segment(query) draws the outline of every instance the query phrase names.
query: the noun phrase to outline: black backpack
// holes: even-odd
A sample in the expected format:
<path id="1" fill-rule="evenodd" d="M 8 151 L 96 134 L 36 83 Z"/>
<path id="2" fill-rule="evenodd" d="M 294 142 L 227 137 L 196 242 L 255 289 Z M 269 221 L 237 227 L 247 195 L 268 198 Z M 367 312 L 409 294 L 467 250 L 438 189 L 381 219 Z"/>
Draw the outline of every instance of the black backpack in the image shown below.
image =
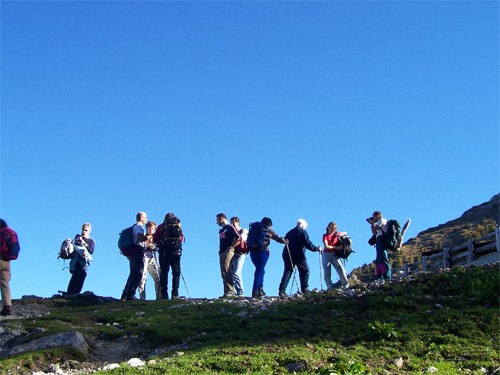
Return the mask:
<path id="1" fill-rule="evenodd" d="M 164 221 L 160 240 L 158 245 L 163 248 L 167 248 L 177 250 L 181 248 L 183 239 L 183 234 L 181 226 L 180 221 L 177 217 L 173 216 L 168 218 Z"/>
<path id="2" fill-rule="evenodd" d="M 339 244 L 340 246 L 341 244 L 341 249 L 336 250 L 335 252 L 335 256 L 342 259 L 347 259 L 354 251 L 352 247 L 352 241 L 350 237 L 345 234 L 343 234 L 338 236 Z"/>
<path id="3" fill-rule="evenodd" d="M 265 244 L 267 235 L 267 227 L 265 227 L 259 222 L 250 223 L 248 236 L 247 241 L 247 245 L 248 251 L 264 251 L 266 248 Z"/>
<path id="4" fill-rule="evenodd" d="M 72 238 L 66 238 L 62 243 L 60 247 L 59 253 L 57 258 L 63 259 L 65 260 L 73 258 L 75 254 L 74 249 L 74 245 L 71 239 Z"/>
<path id="5" fill-rule="evenodd" d="M 387 222 L 388 229 L 385 233 L 381 228 L 388 250 L 391 251 L 397 251 L 400 249 L 402 240 L 401 230 L 401 226 L 397 220 L 392 219 Z"/>

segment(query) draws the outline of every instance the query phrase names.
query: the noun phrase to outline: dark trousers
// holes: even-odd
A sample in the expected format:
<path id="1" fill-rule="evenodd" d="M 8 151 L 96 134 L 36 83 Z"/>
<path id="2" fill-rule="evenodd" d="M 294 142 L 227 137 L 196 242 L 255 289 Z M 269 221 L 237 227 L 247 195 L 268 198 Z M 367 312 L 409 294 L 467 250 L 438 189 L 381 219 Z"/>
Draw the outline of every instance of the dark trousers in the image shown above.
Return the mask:
<path id="1" fill-rule="evenodd" d="M 84 266 L 77 262 L 75 265 L 75 269 L 71 277 L 68 285 L 67 292 L 69 294 L 77 294 L 81 292 L 87 273 L 85 270 Z"/>
<path id="2" fill-rule="evenodd" d="M 376 271 L 377 279 L 391 279 L 392 275 L 391 267 L 388 255 L 387 245 L 383 236 L 376 237 L 376 258 L 374 262 L 376 267 Z"/>
<path id="3" fill-rule="evenodd" d="M 305 291 L 308 287 L 309 273 L 310 273 L 307 260 L 301 253 L 301 256 L 295 256 L 292 253 L 292 259 L 293 265 L 292 265 L 288 251 L 284 251 L 282 256 L 284 263 L 284 271 L 279 287 L 279 291 L 285 291 L 292 276 L 294 267 L 296 266 L 299 272 L 300 284 L 301 291 Z"/>
<path id="4" fill-rule="evenodd" d="M 172 271 L 172 297 L 176 297 L 180 294 L 178 293 L 179 287 L 181 271 L 181 266 L 180 262 L 181 256 L 181 251 L 174 249 L 168 249 L 164 250 L 160 249 L 159 253 L 160 275 L 160 281 L 162 297 L 164 299 L 168 299 L 168 275 L 171 267 Z"/>
<path id="5" fill-rule="evenodd" d="M 134 298 L 136 290 L 140 284 L 142 277 L 144 266 L 144 253 L 142 247 L 138 246 L 136 250 L 135 248 L 131 256 L 127 257 L 129 261 L 130 265 L 130 272 L 125 286 L 122 295 L 122 299 L 130 299 Z"/>

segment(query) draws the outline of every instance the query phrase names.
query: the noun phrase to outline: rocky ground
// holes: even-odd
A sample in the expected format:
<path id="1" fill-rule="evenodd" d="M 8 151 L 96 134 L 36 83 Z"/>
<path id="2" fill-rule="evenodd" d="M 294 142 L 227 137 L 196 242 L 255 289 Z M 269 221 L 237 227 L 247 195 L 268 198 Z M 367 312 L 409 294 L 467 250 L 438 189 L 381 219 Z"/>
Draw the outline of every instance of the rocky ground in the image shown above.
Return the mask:
<path id="1" fill-rule="evenodd" d="M 22 344 L 27 337 L 37 332 L 36 328 L 30 332 L 25 331 L 22 324 L 16 325 L 16 320 L 25 319 L 31 319 L 50 314 L 51 305 L 50 300 L 34 296 L 23 296 L 22 300 L 14 301 L 13 307 L 13 316 L 0 317 L 0 360 L 19 353 L 40 350 L 44 348 L 64 345 L 71 347 L 81 352 L 86 357 L 86 361 L 66 361 L 62 363 L 53 364 L 32 373 L 37 375 L 48 374 L 60 374 L 65 375 L 86 374 L 105 369 L 117 367 L 118 363 L 128 361 L 129 365 L 140 366 L 154 357 L 178 356 L 189 349 L 190 337 L 186 338 L 182 344 L 168 347 L 164 347 L 145 352 L 138 337 L 124 337 L 118 340 L 108 341 L 95 338 L 84 337 L 77 332 L 69 333 L 64 333 Z M 316 290 L 309 294 L 303 295 L 297 294 L 282 298 L 271 296 L 260 299 L 245 298 L 241 299 L 223 299 L 227 304 L 236 304 L 243 308 L 240 313 L 242 317 L 254 315 L 271 309 L 277 304 L 296 299 L 314 298 L 319 293 L 328 293 L 329 297 L 342 299 L 347 298 L 358 298 L 366 294 L 375 292 L 380 286 L 378 283 L 364 284 L 355 279 L 350 281 L 352 286 L 349 290 L 320 291 Z M 103 303 L 113 298 L 96 296 L 92 293 L 87 292 L 73 298 L 87 298 L 98 303 Z M 196 304 L 213 303 L 215 300 L 199 299 L 186 299 L 183 304 L 172 306 L 179 309 L 186 304 Z M 390 283 L 399 283 L 403 278 L 394 278 Z M 482 266 L 484 267 L 498 267 L 498 263 Z M 55 295 L 52 299 L 62 297 Z M 403 279 L 414 278 L 414 275 Z"/>
<path id="2" fill-rule="evenodd" d="M 36 334 L 41 329 L 36 329 L 30 332 L 26 332 L 21 324 L 17 326 L 11 324 L 19 319 L 31 319 L 50 314 L 51 306 L 50 300 L 62 298 L 60 294 L 47 299 L 35 296 L 24 296 L 13 304 L 13 315 L 5 317 L 0 317 L 0 360 L 16 354 L 64 345 L 80 351 L 86 357 L 86 361 L 65 361 L 64 363 L 52 364 L 41 371 L 35 371 L 31 374 L 41 375 L 46 374 L 60 374 L 64 375 L 87 374 L 100 370 L 114 368 L 121 362 L 128 362 L 133 366 L 141 366 L 145 363 L 137 358 L 141 357 L 144 361 L 151 361 L 152 357 L 182 355 L 184 350 L 189 349 L 189 337 L 180 345 L 159 348 L 146 352 L 140 342 L 139 338 L 127 336 L 117 340 L 110 341 L 87 337 L 85 338 L 78 333 L 73 335 L 63 334 L 54 335 L 46 339 L 35 340 L 27 345 L 22 343 L 29 335 Z M 277 304 L 296 299 L 304 299 L 321 291 L 315 290 L 308 295 L 296 294 L 286 297 L 269 296 L 261 299 L 244 298 L 240 299 L 222 299 L 225 303 L 238 305 L 242 307 L 241 316 L 246 317 L 270 310 Z M 349 298 L 366 294 L 367 288 L 361 287 L 361 283 L 354 279 L 351 283 L 353 288 L 347 291 L 338 290 L 328 292 L 337 298 Z M 101 304 L 114 298 L 97 296 L 90 292 L 86 292 L 80 295 L 67 298 L 89 299 Z M 185 299 L 183 304 L 171 306 L 179 308 L 187 304 L 197 304 L 212 303 L 216 300 L 200 299 Z M 373 284 L 368 288 L 375 288 L 379 286 Z M 11 323 L 7 326 L 7 322 Z"/>

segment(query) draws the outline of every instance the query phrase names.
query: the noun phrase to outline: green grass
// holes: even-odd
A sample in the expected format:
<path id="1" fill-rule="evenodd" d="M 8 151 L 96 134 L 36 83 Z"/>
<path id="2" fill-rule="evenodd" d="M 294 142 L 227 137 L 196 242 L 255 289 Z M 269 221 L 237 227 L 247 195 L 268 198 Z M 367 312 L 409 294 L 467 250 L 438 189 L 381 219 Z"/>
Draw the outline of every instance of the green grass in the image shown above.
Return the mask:
<path id="1" fill-rule="evenodd" d="M 39 326 L 48 330 L 36 336 L 77 329 L 88 337 L 99 337 L 111 340 L 124 336 L 138 336 L 145 348 L 155 348 L 187 343 L 190 347 L 180 356 L 173 351 L 141 369 L 135 369 L 125 365 L 106 374 L 287 374 L 294 371 L 309 374 L 424 374 L 430 366 L 437 368 L 439 374 L 480 374 L 483 367 L 490 375 L 500 367 L 499 348 L 499 270 L 498 266 L 486 268 L 458 268 L 448 272 L 438 272 L 391 285 L 386 285 L 361 297 L 338 299 L 327 293 L 316 293 L 304 299 L 276 305 L 266 311 L 221 301 L 194 305 L 179 301 L 113 302 L 98 304 L 87 304 L 69 300 L 54 300 L 51 314 L 32 321 L 19 321 L 27 330 Z M 36 363 L 55 363 L 59 359 L 78 358 L 74 353 L 55 350 L 33 353 L 0 361 L 0 373 L 24 373 L 14 369 L 33 369 Z M 246 316 L 238 315 L 243 311 L 248 312 Z"/>

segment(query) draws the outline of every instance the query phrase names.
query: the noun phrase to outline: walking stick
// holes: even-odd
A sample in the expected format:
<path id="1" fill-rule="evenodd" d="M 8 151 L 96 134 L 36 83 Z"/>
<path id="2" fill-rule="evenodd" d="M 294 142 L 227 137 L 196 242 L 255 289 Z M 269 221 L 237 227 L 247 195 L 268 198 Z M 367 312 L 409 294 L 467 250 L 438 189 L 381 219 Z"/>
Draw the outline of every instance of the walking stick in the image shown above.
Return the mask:
<path id="1" fill-rule="evenodd" d="M 182 278 L 183 282 L 185 286 L 186 291 L 189 299 L 191 299 L 191 297 L 189 291 L 187 287 L 187 285 L 182 272 L 180 274 Z"/>
<path id="2" fill-rule="evenodd" d="M 285 242 L 285 243 L 288 253 L 291 265 L 293 270 L 293 274 L 294 280 L 297 286 L 297 289 L 300 290 L 300 288 L 296 278 L 296 269 L 293 263 L 290 250 L 287 242 Z M 293 286 L 293 280 L 290 291 L 290 294 L 292 294 Z"/>

